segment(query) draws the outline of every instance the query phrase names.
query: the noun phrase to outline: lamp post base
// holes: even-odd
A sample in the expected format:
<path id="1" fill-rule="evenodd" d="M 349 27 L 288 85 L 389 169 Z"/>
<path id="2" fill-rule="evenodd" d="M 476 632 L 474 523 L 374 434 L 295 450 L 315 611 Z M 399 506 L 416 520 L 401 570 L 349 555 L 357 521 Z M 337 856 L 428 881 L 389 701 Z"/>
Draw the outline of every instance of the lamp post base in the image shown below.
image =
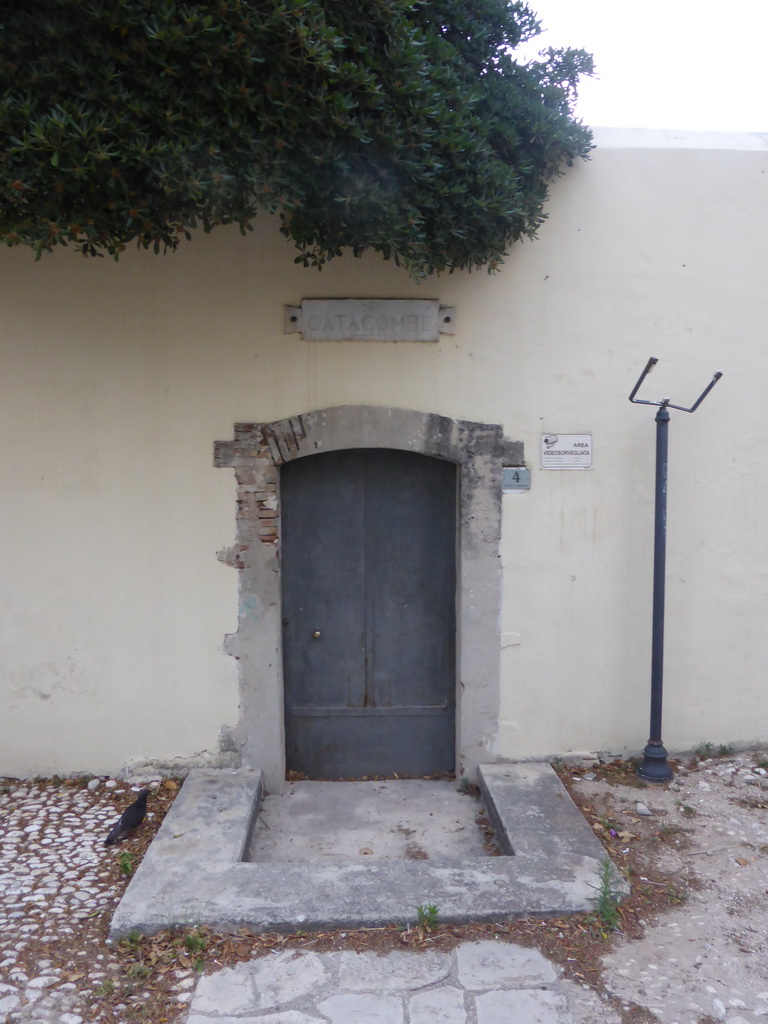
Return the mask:
<path id="1" fill-rule="evenodd" d="M 663 744 L 649 741 L 643 752 L 643 761 L 636 767 L 636 774 L 643 780 L 657 783 L 668 782 L 674 777 L 674 773 L 667 760 L 668 753 Z"/>

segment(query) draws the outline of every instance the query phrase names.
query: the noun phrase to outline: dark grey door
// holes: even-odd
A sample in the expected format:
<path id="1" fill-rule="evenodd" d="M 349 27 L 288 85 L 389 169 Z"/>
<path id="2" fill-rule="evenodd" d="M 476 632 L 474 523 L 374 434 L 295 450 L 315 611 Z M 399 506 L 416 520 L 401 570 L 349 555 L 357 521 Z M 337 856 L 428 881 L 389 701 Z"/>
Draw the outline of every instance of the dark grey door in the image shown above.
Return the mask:
<path id="1" fill-rule="evenodd" d="M 417 776 L 454 770 L 455 700 L 455 566 L 456 470 L 454 464 L 412 453 L 378 449 L 357 449 L 309 456 L 284 465 L 281 472 L 281 561 L 287 767 L 315 778 L 357 778 L 375 775 Z"/>

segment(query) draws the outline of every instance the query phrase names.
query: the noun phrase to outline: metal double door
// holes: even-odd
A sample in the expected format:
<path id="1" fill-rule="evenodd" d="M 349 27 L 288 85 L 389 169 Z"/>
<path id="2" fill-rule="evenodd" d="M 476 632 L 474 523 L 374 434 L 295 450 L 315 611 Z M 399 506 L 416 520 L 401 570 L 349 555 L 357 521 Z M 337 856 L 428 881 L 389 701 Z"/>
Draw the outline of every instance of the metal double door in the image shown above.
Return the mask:
<path id="1" fill-rule="evenodd" d="M 455 765 L 456 467 L 452 463 L 408 452 L 383 449 L 353 449 L 304 457 L 283 466 L 281 473 L 281 560 L 286 749 L 287 768 L 315 778 L 359 778 L 380 775 L 412 777 L 452 771 Z"/>

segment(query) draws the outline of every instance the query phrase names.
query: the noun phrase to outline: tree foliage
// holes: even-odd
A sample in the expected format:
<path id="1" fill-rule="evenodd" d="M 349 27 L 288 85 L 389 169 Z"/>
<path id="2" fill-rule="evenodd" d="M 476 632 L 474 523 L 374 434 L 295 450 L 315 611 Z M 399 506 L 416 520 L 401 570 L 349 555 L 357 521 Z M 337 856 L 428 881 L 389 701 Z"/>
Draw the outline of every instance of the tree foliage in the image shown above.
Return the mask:
<path id="1" fill-rule="evenodd" d="M 301 263 L 319 265 L 349 247 L 357 254 L 370 247 L 417 273 L 499 264 L 512 241 L 537 231 L 550 180 L 590 148 L 591 133 L 573 117 L 572 106 L 579 77 L 591 72 L 591 57 L 579 50 L 549 51 L 533 62 L 515 62 L 513 49 L 540 31 L 534 14 L 524 3 L 505 0 L 225 0 L 187 3 L 163 0 L 0 0 L 0 239 L 33 247 L 39 253 L 70 242 L 86 254 L 119 254 L 131 240 L 158 251 L 174 247 L 195 228 L 235 222 L 248 230 L 260 209 L 279 214 L 283 232 L 297 244 Z"/>

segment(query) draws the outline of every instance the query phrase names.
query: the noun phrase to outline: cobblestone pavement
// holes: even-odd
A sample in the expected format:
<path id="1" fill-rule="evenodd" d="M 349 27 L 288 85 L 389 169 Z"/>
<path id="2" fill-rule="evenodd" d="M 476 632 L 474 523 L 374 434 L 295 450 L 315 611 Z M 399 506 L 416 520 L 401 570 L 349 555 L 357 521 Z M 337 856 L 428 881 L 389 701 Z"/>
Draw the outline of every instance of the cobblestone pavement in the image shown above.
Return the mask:
<path id="1" fill-rule="evenodd" d="M 103 840 L 124 806 L 136 797 L 130 786 L 113 780 L 92 779 L 80 785 L 42 786 L 34 782 L 10 782 L 0 795 L 0 1022 L 11 1024 L 98 1024 L 105 1018 L 92 1007 L 96 996 L 110 992 L 120 968 L 116 957 L 103 940 L 104 918 L 110 916 L 125 884 L 119 869 L 120 850 L 103 847 Z M 180 971 L 173 980 L 179 1004 L 191 998 L 193 971 Z M 128 1021 L 132 1010 L 145 996 L 138 984 L 123 1006 Z"/>

